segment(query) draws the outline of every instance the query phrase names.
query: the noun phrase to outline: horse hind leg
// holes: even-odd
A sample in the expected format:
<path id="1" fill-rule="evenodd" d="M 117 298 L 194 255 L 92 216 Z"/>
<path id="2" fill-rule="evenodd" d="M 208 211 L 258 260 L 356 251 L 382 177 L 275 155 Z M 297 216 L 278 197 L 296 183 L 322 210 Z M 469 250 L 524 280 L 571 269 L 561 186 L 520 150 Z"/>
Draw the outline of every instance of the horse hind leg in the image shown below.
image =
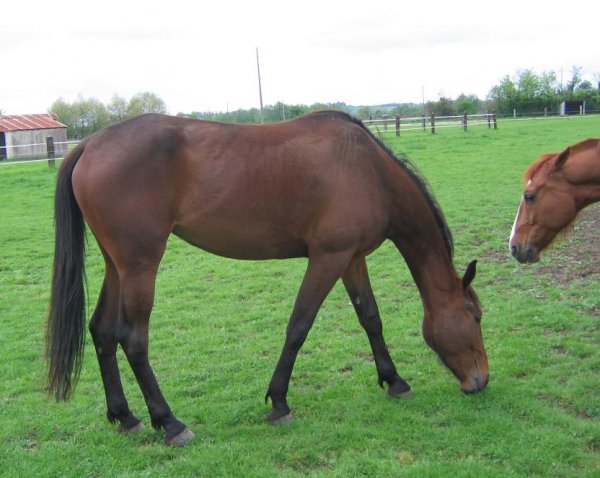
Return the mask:
<path id="1" fill-rule="evenodd" d="M 170 445 L 177 446 L 182 446 L 193 438 L 194 434 L 181 422 L 174 416 L 160 389 L 157 381 L 148 359 L 148 329 L 151 310 L 153 305 L 156 275 L 159 259 L 142 266 L 137 265 L 124 267 L 120 271 L 120 293 L 118 339 L 125 352 L 127 358 L 142 392 L 150 414 L 154 429 L 165 428 L 165 442 Z"/>
<path id="2" fill-rule="evenodd" d="M 135 416 L 131 412 L 123 390 L 117 360 L 116 352 L 118 344 L 117 335 L 117 328 L 119 293 L 119 279 L 114 265 L 104 250 L 103 252 L 106 265 L 105 277 L 96 308 L 91 319 L 89 326 L 95 348 L 105 392 L 107 407 L 107 418 L 111 423 L 116 421 L 120 422 L 119 431 L 133 433 L 140 431 L 143 427 L 143 423 Z"/>
<path id="3" fill-rule="evenodd" d="M 395 397 L 399 397 L 406 394 L 410 391 L 410 387 L 398 374 L 391 358 L 384 340 L 382 324 L 374 295 L 370 284 L 365 257 L 355 257 L 342 277 L 345 287 L 354 307 L 360 323 L 367 334 L 372 350 L 377 369 L 379 385 L 383 387 L 384 382 L 388 384 L 388 395 Z"/>

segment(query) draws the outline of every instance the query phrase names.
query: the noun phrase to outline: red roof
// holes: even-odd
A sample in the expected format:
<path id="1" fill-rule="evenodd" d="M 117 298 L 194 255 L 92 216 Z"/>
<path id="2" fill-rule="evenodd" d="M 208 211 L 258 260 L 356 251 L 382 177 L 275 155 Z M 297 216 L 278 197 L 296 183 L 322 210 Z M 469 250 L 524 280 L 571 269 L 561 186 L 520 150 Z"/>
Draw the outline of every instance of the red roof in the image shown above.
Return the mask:
<path id="1" fill-rule="evenodd" d="M 29 115 L 8 115 L 0 116 L 0 132 L 5 132 L 25 130 L 47 129 L 62 128 L 66 128 L 66 125 L 60 123 L 55 115 L 49 114 L 31 114 Z"/>

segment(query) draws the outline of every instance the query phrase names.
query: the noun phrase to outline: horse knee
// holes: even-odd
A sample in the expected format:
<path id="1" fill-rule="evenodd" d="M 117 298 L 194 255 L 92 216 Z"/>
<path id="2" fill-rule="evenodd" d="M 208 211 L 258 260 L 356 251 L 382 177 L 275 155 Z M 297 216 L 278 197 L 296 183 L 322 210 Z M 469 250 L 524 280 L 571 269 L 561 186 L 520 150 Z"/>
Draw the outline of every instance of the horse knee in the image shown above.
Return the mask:
<path id="1" fill-rule="evenodd" d="M 370 336 L 377 336 L 382 334 L 383 330 L 382 323 L 378 314 L 372 315 L 360 319 L 361 324 L 366 332 Z"/>
<path id="2" fill-rule="evenodd" d="M 286 341 L 292 348 L 296 349 L 300 349 L 307 337 L 310 328 L 311 327 L 305 324 L 299 324 L 297 323 L 293 325 L 289 325 L 286 331 Z"/>

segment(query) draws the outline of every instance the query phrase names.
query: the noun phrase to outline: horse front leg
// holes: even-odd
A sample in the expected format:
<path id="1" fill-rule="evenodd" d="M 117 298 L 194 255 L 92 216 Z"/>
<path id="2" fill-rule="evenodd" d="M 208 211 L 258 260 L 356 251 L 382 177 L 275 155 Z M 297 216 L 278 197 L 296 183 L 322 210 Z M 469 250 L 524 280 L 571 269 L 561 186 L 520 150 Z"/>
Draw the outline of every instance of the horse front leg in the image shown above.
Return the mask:
<path id="1" fill-rule="evenodd" d="M 361 256 L 353 260 L 342 277 L 343 282 L 361 324 L 367 334 L 372 350 L 377 369 L 379 385 L 383 387 L 384 382 L 388 384 L 388 395 L 395 397 L 400 397 L 410 391 L 410 386 L 398 374 L 385 343 L 382 324 L 374 295 L 369 280 L 365 257 Z"/>
<path id="2" fill-rule="evenodd" d="M 328 294 L 345 269 L 352 256 L 351 252 L 340 252 L 325 254 L 314 254 L 309 257 L 309 263 L 298 294 L 286 331 L 286 339 L 278 362 L 265 397 L 265 402 L 270 398 L 272 402 L 272 408 L 268 414 L 267 419 L 270 423 L 277 424 L 285 423 L 292 420 L 291 411 L 287 402 L 287 393 L 292 372 L 298 353 L 306 338 L 320 307 Z"/>

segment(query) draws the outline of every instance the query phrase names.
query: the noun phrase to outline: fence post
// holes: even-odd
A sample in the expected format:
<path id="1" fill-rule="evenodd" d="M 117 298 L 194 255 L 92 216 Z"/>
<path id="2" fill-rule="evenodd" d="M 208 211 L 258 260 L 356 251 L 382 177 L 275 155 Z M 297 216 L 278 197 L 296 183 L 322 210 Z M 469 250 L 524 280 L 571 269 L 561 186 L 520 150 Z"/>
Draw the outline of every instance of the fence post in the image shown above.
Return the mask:
<path id="1" fill-rule="evenodd" d="M 431 120 L 431 133 L 434 134 L 435 134 L 435 118 L 434 113 L 431 113 L 430 122 Z"/>
<path id="2" fill-rule="evenodd" d="M 547 117 L 547 107 L 544 107 L 544 117 Z"/>
<path id="3" fill-rule="evenodd" d="M 47 153 L 48 163 L 49 167 L 54 167 L 55 165 L 55 151 L 53 137 L 48 136 L 46 139 Z"/>
<path id="4" fill-rule="evenodd" d="M 426 121 L 424 112 L 421 116 L 422 120 L 422 125 L 423 131 L 426 131 Z"/>
<path id="5" fill-rule="evenodd" d="M 495 131 L 497 128 L 497 124 L 496 111 L 492 111 L 492 116 L 494 128 Z"/>
<path id="6" fill-rule="evenodd" d="M 486 114 L 487 118 L 487 123 L 488 129 L 491 129 L 491 115 L 489 112 Z"/>
<path id="7" fill-rule="evenodd" d="M 514 108 L 513 111 L 513 117 L 516 118 L 517 116 L 516 108 Z"/>
<path id="8" fill-rule="evenodd" d="M 400 116 L 397 115 L 395 119 L 396 121 L 396 136 L 399 137 L 400 135 Z"/>
<path id="9" fill-rule="evenodd" d="M 467 113 L 466 110 L 463 114 L 463 127 L 465 133 L 467 130 Z"/>

